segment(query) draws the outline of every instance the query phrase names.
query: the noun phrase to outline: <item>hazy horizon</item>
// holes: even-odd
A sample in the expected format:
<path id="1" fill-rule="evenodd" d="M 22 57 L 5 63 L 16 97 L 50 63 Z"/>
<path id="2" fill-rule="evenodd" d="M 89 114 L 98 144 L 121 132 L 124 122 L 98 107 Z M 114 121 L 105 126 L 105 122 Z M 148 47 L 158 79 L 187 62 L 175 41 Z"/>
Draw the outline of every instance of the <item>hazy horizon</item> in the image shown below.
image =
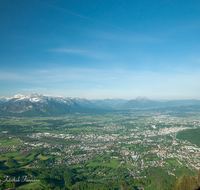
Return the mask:
<path id="1" fill-rule="evenodd" d="M 1 2 L 0 9 L 1 13 L 0 24 L 1 28 L 0 35 L 1 42 L 0 47 L 0 96 L 11 97 L 17 94 L 32 93 L 57 95 L 69 97 L 77 97 L 89 99 L 96 99 L 117 98 L 131 100 L 143 95 L 150 99 L 160 99 L 164 98 L 172 100 L 179 99 L 200 99 L 200 53 L 200 36 L 200 1 L 182 1 L 154 0 L 150 2 L 138 0 L 116 1 L 62 1 L 46 0 L 36 1 L 8 0 Z"/>
<path id="2" fill-rule="evenodd" d="M 104 100 L 109 99 L 118 99 L 127 100 L 127 101 L 139 98 L 146 98 L 153 101 L 164 101 L 179 100 L 192 100 L 190 99 L 177 99 L 161 98 L 153 99 L 146 96 L 138 96 L 134 97 L 130 99 L 120 98 L 116 97 L 106 98 L 92 98 L 94 99 L 84 98 L 92 101 Z M 36 94 L 45 96 L 60 97 L 76 98 L 83 98 L 85 97 L 71 96 L 67 96 L 55 95 L 45 94 L 41 94 L 33 92 L 33 93 L 17 94 L 7 97 L 9 96 L 1 96 L 0 98 L 12 98 L 17 95 L 33 94 Z M 200 99 L 194 99 L 196 100 L 200 100 Z"/>

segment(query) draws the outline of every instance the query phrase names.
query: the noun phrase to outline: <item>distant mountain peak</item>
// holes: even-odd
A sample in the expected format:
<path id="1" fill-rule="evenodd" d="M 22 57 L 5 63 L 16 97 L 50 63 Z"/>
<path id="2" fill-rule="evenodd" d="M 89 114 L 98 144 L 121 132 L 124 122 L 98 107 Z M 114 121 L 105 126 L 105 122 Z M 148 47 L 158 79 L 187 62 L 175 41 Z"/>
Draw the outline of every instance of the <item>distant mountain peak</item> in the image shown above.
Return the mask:
<path id="1" fill-rule="evenodd" d="M 5 97 L 0 97 L 0 102 L 5 102 L 9 101 L 9 98 Z"/>
<path id="2" fill-rule="evenodd" d="M 18 94 L 16 95 L 12 98 L 9 99 L 15 99 L 15 101 L 23 101 L 38 102 L 42 102 L 42 100 L 41 95 L 39 95 L 35 93 L 30 93 L 32 94 L 23 94 L 25 95 Z"/>
<path id="3" fill-rule="evenodd" d="M 139 96 L 134 100 L 141 102 L 145 102 L 149 100 L 147 97 L 143 96 L 144 97 Z"/>
<path id="4" fill-rule="evenodd" d="M 16 94 L 16 96 L 15 94 L 13 98 L 19 98 L 23 96 L 24 95 L 18 94 Z"/>

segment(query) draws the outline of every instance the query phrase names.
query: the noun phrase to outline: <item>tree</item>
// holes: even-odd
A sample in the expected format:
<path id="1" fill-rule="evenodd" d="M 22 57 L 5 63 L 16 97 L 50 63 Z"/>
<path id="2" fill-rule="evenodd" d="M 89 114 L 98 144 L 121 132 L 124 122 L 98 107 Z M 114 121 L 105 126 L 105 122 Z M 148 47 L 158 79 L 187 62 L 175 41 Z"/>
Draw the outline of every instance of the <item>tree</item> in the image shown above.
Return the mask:
<path id="1" fill-rule="evenodd" d="M 173 190 L 178 190 L 178 181 L 176 177 L 174 180 L 174 185 Z"/>
<path id="2" fill-rule="evenodd" d="M 179 186 L 180 189 L 183 190 L 189 190 L 189 185 L 190 177 L 185 175 L 184 173 L 179 180 L 180 185 Z"/>
<path id="3" fill-rule="evenodd" d="M 196 178 L 193 176 L 191 176 L 189 186 L 190 184 L 190 190 L 196 190 L 198 188 L 198 184 Z"/>
<path id="4" fill-rule="evenodd" d="M 197 182 L 199 187 L 200 187 L 200 169 L 198 172 Z"/>

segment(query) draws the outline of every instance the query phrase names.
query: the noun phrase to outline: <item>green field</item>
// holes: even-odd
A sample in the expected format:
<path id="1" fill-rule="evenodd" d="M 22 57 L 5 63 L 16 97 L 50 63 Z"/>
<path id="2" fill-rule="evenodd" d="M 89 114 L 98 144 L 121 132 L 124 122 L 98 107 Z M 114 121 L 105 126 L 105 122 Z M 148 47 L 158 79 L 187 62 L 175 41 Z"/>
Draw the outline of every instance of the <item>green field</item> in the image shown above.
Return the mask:
<path id="1" fill-rule="evenodd" d="M 110 162 L 102 162 L 104 161 L 98 162 L 91 162 L 88 164 L 86 165 L 89 166 L 105 166 L 115 168 L 120 164 L 120 163 L 121 162 L 116 159 L 111 159 Z"/>
<path id="2" fill-rule="evenodd" d="M 22 185 L 16 188 L 20 190 L 21 188 L 21 190 L 24 189 L 22 190 L 27 189 L 43 189 L 46 187 L 44 186 L 39 182 L 32 182 L 34 183 L 30 183 Z"/>
<path id="3" fill-rule="evenodd" d="M 17 160 L 18 159 L 25 158 L 23 157 L 22 157 L 17 156 L 23 152 L 24 151 L 19 151 L 15 152 L 10 152 L 6 153 L 0 157 L 1 162 L 3 160 L 7 160 L 7 159 L 12 157 Z"/>
<path id="4" fill-rule="evenodd" d="M 36 157 L 42 160 L 47 160 L 49 158 L 42 156 L 41 154 Z"/>
<path id="5" fill-rule="evenodd" d="M 22 143 L 18 142 L 13 139 L 8 139 L 4 140 L 1 140 L 0 143 L 0 147 L 12 147 L 14 145 L 25 145 Z"/>
<path id="6" fill-rule="evenodd" d="M 165 159 L 165 162 L 169 163 L 171 166 L 182 167 L 182 165 L 175 159 L 171 159 L 173 158 L 169 159 Z"/>
<path id="7" fill-rule="evenodd" d="M 26 158 L 30 160 L 34 160 L 33 159 L 36 154 L 37 153 L 33 153 L 29 154 Z"/>

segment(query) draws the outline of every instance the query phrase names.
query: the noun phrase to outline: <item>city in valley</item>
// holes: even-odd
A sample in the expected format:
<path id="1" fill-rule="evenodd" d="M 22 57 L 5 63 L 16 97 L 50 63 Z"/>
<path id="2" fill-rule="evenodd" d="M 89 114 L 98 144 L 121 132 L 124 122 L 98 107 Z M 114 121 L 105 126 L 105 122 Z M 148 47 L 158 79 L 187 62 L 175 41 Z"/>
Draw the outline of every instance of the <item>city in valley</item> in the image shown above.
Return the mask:
<path id="1" fill-rule="evenodd" d="M 197 176 L 200 168 L 200 143 L 197 137 L 200 133 L 200 114 L 199 110 L 192 110 L 180 112 L 172 110 L 154 109 L 127 109 L 107 110 L 102 113 L 84 113 L 78 112 L 60 117 L 14 117 L 8 116 L 0 118 L 0 141 L 1 187 L 4 188 L 30 189 L 104 189 L 173 189 L 174 185 L 174 180 L 179 179 L 185 173 L 186 175 Z M 21 180 L 11 181 L 6 180 L 5 176 L 13 177 L 22 179 L 25 175 L 30 180 L 38 180 L 36 181 L 25 181 Z"/>

